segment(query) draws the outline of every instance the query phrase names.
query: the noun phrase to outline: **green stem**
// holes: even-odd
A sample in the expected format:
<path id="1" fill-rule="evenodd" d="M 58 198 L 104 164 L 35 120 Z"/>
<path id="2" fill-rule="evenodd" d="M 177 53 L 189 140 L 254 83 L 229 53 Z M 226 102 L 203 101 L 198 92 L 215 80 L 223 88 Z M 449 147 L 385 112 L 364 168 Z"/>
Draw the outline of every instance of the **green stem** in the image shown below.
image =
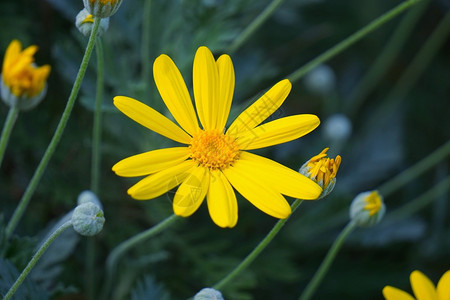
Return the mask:
<path id="1" fill-rule="evenodd" d="M 33 194 L 55 150 L 60 140 L 71 113 L 74 104 L 88 65 L 89 60 L 94 46 L 100 22 L 100 18 L 95 18 L 93 27 L 80 68 L 75 81 L 66 106 L 59 123 L 42 159 L 41 160 L 20 202 L 7 226 L 5 233 L 6 240 L 8 240 L 13 232 L 26 209 Z"/>
<path id="2" fill-rule="evenodd" d="M 10 107 L 1 135 L 0 142 L 0 166 L 1 166 L 4 155 L 10 136 L 16 120 L 19 113 L 19 110 L 17 106 L 14 105 Z"/>
<path id="3" fill-rule="evenodd" d="M 279 220 L 272 229 L 266 236 L 240 264 L 224 278 L 213 286 L 213 288 L 218 290 L 222 288 L 226 285 L 243 270 L 246 269 L 267 246 L 273 239 L 278 233 L 283 226 L 290 217 Z M 303 201 L 302 199 L 296 199 L 291 206 L 292 211 L 291 216 Z"/>
<path id="4" fill-rule="evenodd" d="M 247 39 L 267 20 L 276 10 L 283 2 L 283 0 L 273 0 L 257 17 L 257 18 L 252 21 L 240 34 L 233 42 L 230 46 L 227 52 L 230 54 L 238 50 Z"/>
<path id="5" fill-rule="evenodd" d="M 97 77 L 96 96 L 94 118 L 94 123 L 92 135 L 93 136 L 92 149 L 91 177 L 91 189 L 94 194 L 98 195 L 99 189 L 100 172 L 101 156 L 101 144 L 102 122 L 102 107 L 103 89 L 104 67 L 103 48 L 101 39 L 97 38 L 96 48 L 97 60 Z"/>
<path id="6" fill-rule="evenodd" d="M 29 262 L 18 278 L 13 285 L 9 290 L 5 296 L 3 300 L 9 300 L 14 294 L 20 286 L 30 272 L 43 254 L 56 238 L 69 227 L 73 227 L 70 220 L 62 225 L 49 236 L 49 237 L 41 246 Z"/>
<path id="7" fill-rule="evenodd" d="M 350 233 L 355 229 L 356 225 L 354 222 L 349 222 L 336 239 L 331 247 L 328 252 L 325 258 L 309 283 L 300 297 L 299 300 L 305 300 L 310 299 L 319 285 L 323 278 L 327 272 L 337 253 L 340 249 L 343 243 Z"/>
<path id="8" fill-rule="evenodd" d="M 424 1 L 417 6 L 409 11 L 391 36 L 387 44 L 381 53 L 372 64 L 369 70 L 366 74 L 360 81 L 353 91 L 349 98 L 348 114 L 352 115 L 359 111 L 359 109 L 368 95 L 378 83 L 397 57 L 400 51 L 410 35 L 415 25 L 423 14 L 430 1 L 431 0 L 422 0 Z"/>
<path id="9" fill-rule="evenodd" d="M 386 98 L 387 100 L 393 100 L 402 99 L 411 88 L 413 87 L 420 76 L 446 40 L 450 30 L 450 12 L 448 12 L 438 25 L 411 62 L 394 88 Z"/>
<path id="10" fill-rule="evenodd" d="M 141 56 L 142 66 L 142 78 L 144 86 L 144 99 L 150 99 L 151 76 L 152 68 L 152 61 L 150 56 L 151 28 L 151 12 L 152 0 L 145 0 L 143 10 L 142 36 L 141 38 L 142 42 Z"/>
<path id="11" fill-rule="evenodd" d="M 379 17 L 364 27 L 336 45 L 317 57 L 306 64 L 288 76 L 291 82 L 295 82 L 301 78 L 307 73 L 319 65 L 330 59 L 349 47 L 370 33 L 395 17 L 413 5 L 422 0 L 407 0 L 397 6 Z"/>
<path id="12" fill-rule="evenodd" d="M 429 155 L 411 167 L 405 170 L 387 182 L 381 185 L 378 189 L 381 194 L 386 198 L 394 192 L 430 168 L 438 163 L 450 154 L 450 140 L 441 146 Z"/>
<path id="13" fill-rule="evenodd" d="M 101 146 L 102 124 L 102 104 L 104 84 L 104 64 L 103 47 L 101 38 L 97 37 L 96 43 L 97 69 L 96 99 L 95 104 L 94 119 L 94 123 L 92 135 L 92 150 L 91 173 L 91 191 L 98 196 L 99 192 L 101 159 Z M 87 298 L 90 299 L 94 299 L 95 275 L 96 271 L 95 266 L 95 236 L 87 239 L 85 281 Z"/>
<path id="14" fill-rule="evenodd" d="M 128 239 L 121 243 L 116 247 L 113 250 L 108 256 L 106 263 L 106 277 L 102 295 L 103 295 L 102 299 L 108 299 L 108 292 L 111 287 L 114 276 L 119 259 L 129 250 L 139 244 L 147 240 L 153 236 L 159 233 L 165 229 L 175 221 L 179 219 L 179 217 L 175 215 L 171 215 L 165 219 L 154 226 Z"/>
<path id="15" fill-rule="evenodd" d="M 430 189 L 416 198 L 408 202 L 400 208 L 393 211 L 388 216 L 390 220 L 397 220 L 411 215 L 418 211 L 446 192 L 450 189 L 450 176 L 447 177 Z M 385 219 L 388 221 L 388 218 Z"/>

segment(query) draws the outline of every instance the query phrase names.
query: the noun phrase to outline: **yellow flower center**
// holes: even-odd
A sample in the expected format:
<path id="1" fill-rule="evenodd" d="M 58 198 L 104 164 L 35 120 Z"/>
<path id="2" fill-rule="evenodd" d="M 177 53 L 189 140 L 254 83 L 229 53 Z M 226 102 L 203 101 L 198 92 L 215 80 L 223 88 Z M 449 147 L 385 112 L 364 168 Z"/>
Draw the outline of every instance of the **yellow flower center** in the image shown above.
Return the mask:
<path id="1" fill-rule="evenodd" d="M 210 169 L 224 169 L 231 165 L 239 156 L 239 148 L 236 143 L 235 139 L 217 130 L 202 130 L 193 136 L 191 144 L 189 147 L 191 151 L 190 157 L 199 164 Z"/>
<path id="2" fill-rule="evenodd" d="M 313 180 L 318 183 L 318 182 L 322 181 L 323 185 L 323 188 L 326 188 L 332 179 L 335 178 L 341 162 L 341 158 L 338 154 L 335 159 L 328 158 L 326 153 L 330 148 L 325 148 L 321 153 L 311 158 L 307 164 L 307 167 L 309 167 L 309 177 Z"/>
<path id="3" fill-rule="evenodd" d="M 365 210 L 369 211 L 369 216 L 373 216 L 374 215 L 381 209 L 382 205 L 381 197 L 377 191 L 373 191 L 367 196 L 365 200 L 366 204 L 364 207 Z"/>

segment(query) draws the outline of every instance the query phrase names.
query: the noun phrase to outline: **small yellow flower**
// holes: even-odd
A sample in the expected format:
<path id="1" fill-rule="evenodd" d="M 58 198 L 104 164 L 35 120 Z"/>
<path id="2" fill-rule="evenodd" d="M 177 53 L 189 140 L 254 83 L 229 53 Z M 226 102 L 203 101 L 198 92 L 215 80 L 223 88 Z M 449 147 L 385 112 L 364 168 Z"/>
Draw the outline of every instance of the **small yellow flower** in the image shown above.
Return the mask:
<path id="1" fill-rule="evenodd" d="M 350 218 L 360 226 L 371 226 L 376 224 L 381 220 L 385 213 L 386 208 L 385 207 L 382 196 L 376 191 L 369 191 L 358 194 L 352 202 L 350 209 Z"/>
<path id="2" fill-rule="evenodd" d="M 444 274 L 438 282 L 437 289 L 430 279 L 421 272 L 416 270 L 411 273 L 410 278 L 412 289 L 417 300 L 446 300 L 450 299 L 450 270 L 444 273 Z M 416 300 L 410 294 L 404 291 L 394 287 L 390 286 L 386 286 L 383 290 L 383 294 L 386 300 Z"/>
<path id="3" fill-rule="evenodd" d="M 330 149 L 326 148 L 322 150 L 323 151 L 309 160 L 300 168 L 299 172 L 304 175 L 308 177 L 317 183 L 323 188 L 323 192 L 320 198 L 321 198 L 329 194 L 333 189 L 335 185 L 336 181 L 336 177 L 339 167 L 341 163 L 341 156 L 337 155 L 335 159 L 327 157 L 327 151 Z"/>
<path id="4" fill-rule="evenodd" d="M 22 109 L 28 109 L 36 105 L 44 97 L 46 86 L 46 81 L 49 75 L 51 69 L 49 65 L 38 67 L 34 64 L 34 55 L 39 48 L 34 45 L 27 48 L 22 51 L 21 43 L 17 40 L 13 40 L 8 47 L 5 54 L 2 68 L 1 81 L 2 86 L 1 93 L 3 100 L 9 105 L 17 105 Z"/>
<path id="5" fill-rule="evenodd" d="M 96 17 L 105 18 L 107 18 L 114 14 L 118 9 L 122 2 L 122 0 L 83 0 L 84 5 L 86 9 L 87 9 L 89 13 Z"/>
<path id="6" fill-rule="evenodd" d="M 237 221 L 238 209 L 234 188 L 245 198 L 262 211 L 277 218 L 287 218 L 291 212 L 290 206 L 283 195 L 304 199 L 316 199 L 323 191 L 316 183 L 301 174 L 271 160 L 246 151 L 279 144 L 296 139 L 310 132 L 319 125 L 319 119 L 314 115 L 295 115 L 260 124 L 278 109 L 290 92 L 291 84 L 288 80 L 283 80 L 274 86 L 252 105 L 239 115 L 226 130 L 225 128 L 233 98 L 235 78 L 233 65 L 229 55 L 222 55 L 216 61 L 208 48 L 200 47 L 195 55 L 193 67 L 193 91 L 195 99 L 195 111 L 186 85 L 177 67 L 167 55 L 161 55 L 155 60 L 153 68 L 155 82 L 161 97 L 180 127 L 158 112 L 138 101 L 121 95 L 114 98 L 114 105 L 127 116 L 144 126 L 186 146 L 155 150 L 124 159 L 113 166 L 113 171 L 120 176 L 131 177 L 149 175 L 127 190 L 132 197 L 139 200 L 145 200 L 157 197 L 180 185 L 174 197 L 173 206 L 175 214 L 186 217 L 194 213 L 206 197 L 211 218 L 219 227 L 234 227 Z"/>

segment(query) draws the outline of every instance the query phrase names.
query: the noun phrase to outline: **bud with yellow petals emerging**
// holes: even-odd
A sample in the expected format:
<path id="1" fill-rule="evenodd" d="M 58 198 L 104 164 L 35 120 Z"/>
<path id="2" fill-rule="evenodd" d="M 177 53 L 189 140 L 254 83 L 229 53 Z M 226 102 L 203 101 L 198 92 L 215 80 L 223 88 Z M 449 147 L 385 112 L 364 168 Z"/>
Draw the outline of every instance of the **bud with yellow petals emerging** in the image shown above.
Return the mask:
<path id="1" fill-rule="evenodd" d="M 88 12 L 94 16 L 94 17 L 107 18 L 115 14 L 121 4 L 122 0 L 83 0 L 84 5 Z"/>
<path id="2" fill-rule="evenodd" d="M 85 36 L 89 37 L 93 28 L 94 19 L 93 15 L 88 12 L 85 8 L 78 13 L 76 17 L 75 24 L 79 31 Z M 98 36 L 101 36 L 108 29 L 109 25 L 109 18 L 105 18 L 101 19 L 98 32 Z"/>
<path id="3" fill-rule="evenodd" d="M 352 202 L 350 209 L 350 219 L 354 222 L 359 226 L 365 227 L 374 225 L 380 222 L 384 215 L 386 210 L 383 200 L 383 197 L 376 191 L 369 191 L 358 194 Z"/>
<path id="4" fill-rule="evenodd" d="M 1 78 L 1 96 L 4 102 L 10 106 L 15 106 L 22 110 L 27 110 L 33 108 L 42 100 L 46 93 L 46 82 L 52 68 L 48 65 L 37 67 L 34 61 L 34 55 L 39 48 L 34 45 L 28 47 L 22 51 L 22 44 L 17 40 L 13 40 L 8 47 L 4 57 Z"/>
<path id="5" fill-rule="evenodd" d="M 330 148 L 325 148 L 322 152 L 308 160 L 300 169 L 299 172 L 309 178 L 316 182 L 323 190 L 321 194 L 318 199 L 322 198 L 329 194 L 333 189 L 335 185 L 337 172 L 339 168 L 341 162 L 341 158 L 338 154 L 335 159 L 329 158 L 326 153 Z"/>

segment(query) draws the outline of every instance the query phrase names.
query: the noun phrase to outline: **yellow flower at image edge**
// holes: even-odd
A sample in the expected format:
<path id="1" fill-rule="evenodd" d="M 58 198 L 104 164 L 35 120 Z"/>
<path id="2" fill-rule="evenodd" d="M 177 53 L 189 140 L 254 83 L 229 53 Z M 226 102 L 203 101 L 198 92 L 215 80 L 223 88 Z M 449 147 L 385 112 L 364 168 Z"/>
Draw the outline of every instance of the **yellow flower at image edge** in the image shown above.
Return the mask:
<path id="1" fill-rule="evenodd" d="M 158 112 L 142 103 L 128 97 L 118 96 L 114 98 L 114 104 L 119 110 L 138 123 L 160 134 L 187 146 L 155 150 L 126 158 L 113 166 L 113 171 L 120 176 L 131 177 L 149 175 L 130 188 L 128 192 L 134 199 L 145 200 L 157 197 L 180 185 L 173 199 L 174 214 L 186 217 L 194 213 L 201 204 L 206 195 L 209 213 L 213 221 L 220 227 L 234 227 L 238 218 L 238 210 L 236 198 L 233 188 L 260 210 L 277 218 L 287 218 L 291 212 L 290 206 L 283 195 L 308 200 L 316 199 L 321 193 L 321 187 L 305 176 L 271 160 L 246 151 L 275 145 L 296 139 L 314 130 L 321 123 L 315 115 L 293 115 L 259 125 L 279 108 L 291 90 L 291 83 L 287 80 L 280 81 L 237 117 L 226 131 L 225 127 L 229 114 L 234 91 L 235 77 L 232 61 L 228 55 L 222 55 L 216 61 L 208 48 L 200 47 L 195 55 L 193 67 L 193 91 L 195 99 L 196 114 L 186 85 L 177 67 L 167 55 L 161 55 L 154 62 L 153 70 L 155 82 L 161 97 L 180 127 Z M 198 118 L 202 126 L 200 129 Z"/>
<path id="2" fill-rule="evenodd" d="M 411 273 L 410 278 L 412 289 L 416 298 L 412 297 L 409 293 L 391 286 L 386 286 L 383 290 L 383 294 L 386 300 L 446 300 L 450 299 L 450 270 L 444 273 L 444 274 L 439 281 L 437 287 L 421 272 L 416 270 Z"/>
<path id="3" fill-rule="evenodd" d="M 22 51 L 21 43 L 17 40 L 13 40 L 7 48 L 4 58 L 2 70 L 2 99 L 10 105 L 15 104 L 20 105 L 24 109 L 30 108 L 35 105 L 40 101 L 45 93 L 46 81 L 50 73 L 51 69 L 49 65 L 38 67 L 34 64 L 34 55 L 38 49 L 38 47 L 34 45 L 28 47 Z"/>

